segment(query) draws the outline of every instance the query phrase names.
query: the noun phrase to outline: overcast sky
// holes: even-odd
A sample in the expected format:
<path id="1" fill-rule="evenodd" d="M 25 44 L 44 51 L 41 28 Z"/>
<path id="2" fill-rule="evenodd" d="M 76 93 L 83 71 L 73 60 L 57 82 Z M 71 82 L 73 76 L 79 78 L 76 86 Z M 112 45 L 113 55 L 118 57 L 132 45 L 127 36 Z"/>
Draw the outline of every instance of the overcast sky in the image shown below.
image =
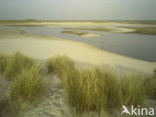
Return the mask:
<path id="1" fill-rule="evenodd" d="M 32 19 L 51 20 L 156 20 L 156 0 L 0 0 L 0 20 L 17 19 Z"/>

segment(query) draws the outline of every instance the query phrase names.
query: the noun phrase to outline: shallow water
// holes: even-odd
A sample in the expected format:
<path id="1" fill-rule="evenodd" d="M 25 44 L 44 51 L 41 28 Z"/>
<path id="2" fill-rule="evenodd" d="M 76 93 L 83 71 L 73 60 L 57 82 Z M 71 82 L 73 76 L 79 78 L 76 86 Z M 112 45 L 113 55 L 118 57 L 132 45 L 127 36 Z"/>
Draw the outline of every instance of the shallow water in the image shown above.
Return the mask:
<path id="1" fill-rule="evenodd" d="M 156 36 L 148 35 L 130 34 L 118 33 L 104 32 L 92 31 L 88 31 L 86 32 L 101 34 L 102 36 L 98 38 L 86 38 L 75 35 L 67 34 L 61 34 L 62 31 L 67 31 L 67 29 L 63 29 L 66 27 L 41 27 L 37 26 L 32 27 L 18 26 L 1 26 L 0 29 L 17 29 L 24 30 L 29 33 L 36 34 L 42 34 L 51 36 L 60 37 L 65 39 L 83 42 L 90 44 L 104 50 L 108 51 L 122 55 L 135 58 L 144 60 L 149 61 L 156 61 L 156 52 L 155 54 L 156 48 Z"/>

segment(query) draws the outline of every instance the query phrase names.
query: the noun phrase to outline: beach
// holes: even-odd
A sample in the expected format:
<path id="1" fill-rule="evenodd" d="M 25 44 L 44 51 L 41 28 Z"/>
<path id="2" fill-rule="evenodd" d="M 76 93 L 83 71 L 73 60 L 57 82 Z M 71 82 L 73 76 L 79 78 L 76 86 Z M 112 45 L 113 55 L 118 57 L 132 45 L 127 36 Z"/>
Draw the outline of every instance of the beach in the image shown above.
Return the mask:
<path id="1" fill-rule="evenodd" d="M 0 40 L 0 53 L 10 54 L 19 51 L 22 53 L 39 60 L 45 60 L 50 57 L 52 56 L 59 55 L 66 55 L 73 59 L 73 60 L 81 63 L 85 63 L 95 65 L 109 65 L 112 67 L 117 68 L 128 69 L 133 71 L 137 71 L 147 73 L 153 73 L 153 72 L 156 67 L 156 63 L 154 62 L 149 62 L 119 55 L 105 51 L 96 48 L 90 45 L 79 42 L 72 41 L 68 40 L 65 40 L 60 38 L 42 35 L 37 35 L 24 33 L 23 31 L 16 30 L 0 30 L 0 35 L 1 33 Z"/>

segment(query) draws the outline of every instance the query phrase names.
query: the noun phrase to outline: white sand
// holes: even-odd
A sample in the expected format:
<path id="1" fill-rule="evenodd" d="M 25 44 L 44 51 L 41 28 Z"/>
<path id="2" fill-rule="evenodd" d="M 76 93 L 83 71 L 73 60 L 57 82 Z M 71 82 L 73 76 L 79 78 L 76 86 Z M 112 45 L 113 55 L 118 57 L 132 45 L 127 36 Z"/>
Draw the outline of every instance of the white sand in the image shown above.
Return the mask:
<path id="1" fill-rule="evenodd" d="M 113 27 L 104 27 L 109 29 L 113 30 L 109 32 L 114 32 L 121 33 L 119 32 L 123 33 L 128 32 L 132 32 L 136 30 L 134 29 L 125 28 Z"/>
<path id="2" fill-rule="evenodd" d="M 106 64 L 110 65 L 114 67 L 119 66 L 124 67 L 135 70 L 141 71 L 147 73 L 152 73 L 154 69 L 155 67 L 156 69 L 156 63 L 153 63 L 135 59 L 127 57 L 122 56 L 105 51 L 96 48 L 87 44 L 72 41 L 64 40 L 59 38 L 44 36 L 35 35 L 23 34 L 15 32 L 10 32 L 12 36 L 11 37 L 11 38 L 6 35 L 3 35 L 2 31 L 1 29 L 0 44 L 0 53 L 10 54 L 19 51 L 31 57 L 38 59 L 46 59 L 52 56 L 57 55 L 62 55 L 64 54 L 79 62 L 83 62 L 96 65 L 101 65 Z"/>
<path id="3" fill-rule="evenodd" d="M 100 34 L 89 33 L 87 34 L 81 35 L 81 37 L 88 38 L 97 38 L 101 36 Z"/>

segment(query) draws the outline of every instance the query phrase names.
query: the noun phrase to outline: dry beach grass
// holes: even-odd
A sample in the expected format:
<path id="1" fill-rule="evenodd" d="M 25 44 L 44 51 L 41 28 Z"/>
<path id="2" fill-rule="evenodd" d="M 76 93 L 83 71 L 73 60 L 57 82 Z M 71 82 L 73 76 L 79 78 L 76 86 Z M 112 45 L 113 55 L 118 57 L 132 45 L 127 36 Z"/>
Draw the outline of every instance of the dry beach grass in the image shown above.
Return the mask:
<path id="1" fill-rule="evenodd" d="M 23 102 L 27 101 L 31 101 L 41 93 L 42 93 L 44 87 L 43 86 L 43 79 L 44 75 L 42 72 L 41 68 L 34 60 L 27 57 L 20 53 L 15 53 L 15 54 L 7 56 L 8 55 L 0 55 L 0 64 L 1 74 L 5 76 L 10 82 L 10 89 L 9 94 L 10 98 L 8 100 L 6 104 L 8 106 L 6 107 L 11 106 L 11 108 L 16 110 L 17 111 L 21 110 Z M 13 101 L 15 103 L 12 103 Z M 10 101 L 11 103 L 9 103 Z"/>
<path id="2" fill-rule="evenodd" d="M 100 112 L 104 110 L 104 111 L 108 111 L 108 110 L 113 108 L 121 110 L 121 105 L 143 105 L 146 98 L 150 97 L 151 98 L 155 98 L 156 87 L 155 84 L 156 82 L 154 74 L 153 77 L 145 76 L 141 74 L 131 75 L 132 74 L 126 75 L 120 75 L 110 70 L 98 68 L 99 67 L 91 67 L 86 69 L 80 70 L 76 69 L 73 61 L 69 57 L 65 56 L 54 56 L 56 57 L 49 58 L 47 62 L 47 67 L 48 71 L 57 74 L 61 80 L 67 94 L 69 104 L 76 109 L 76 112 L 92 111 L 96 111 Z M 7 79 L 6 72 L 9 67 L 9 73 L 12 75 L 8 75 L 10 83 L 10 97 L 12 101 L 4 101 L 3 104 L 1 102 L 0 104 L 8 108 L 6 105 L 10 105 L 9 107 L 15 111 L 17 114 L 20 110 L 24 108 L 23 106 L 27 101 L 30 105 L 34 99 L 37 100 L 37 97 L 43 93 L 44 85 L 45 85 L 43 80 L 44 78 L 44 74 L 41 67 L 33 60 L 19 53 L 16 53 L 12 55 L 0 55 L 0 64 L 1 74 L 4 74 Z M 16 67 L 14 66 L 16 62 L 15 59 L 16 58 L 20 64 L 16 64 Z M 19 70 L 20 67 L 23 70 Z"/>
<path id="3" fill-rule="evenodd" d="M 121 76 L 118 74 L 108 70 L 102 69 L 97 68 L 99 67 L 95 67 L 84 70 L 77 70 L 74 66 L 74 64 L 68 57 L 64 56 L 59 56 L 51 58 L 47 61 L 48 72 L 56 72 L 60 77 L 63 82 L 63 83 L 68 95 L 69 103 L 75 107 L 77 111 L 91 110 L 95 110 L 100 111 L 104 109 L 115 108 L 120 108 L 122 104 L 129 105 L 139 105 L 143 104 L 145 98 L 148 97 L 147 92 L 149 92 L 153 95 L 152 89 L 153 90 L 155 90 L 154 85 L 151 85 L 150 84 L 152 78 L 148 78 L 149 82 L 146 82 L 146 77 L 143 75 L 138 74 L 134 75 L 125 75 Z M 149 88 L 145 88 L 149 86 L 150 85 L 151 87 Z"/>

